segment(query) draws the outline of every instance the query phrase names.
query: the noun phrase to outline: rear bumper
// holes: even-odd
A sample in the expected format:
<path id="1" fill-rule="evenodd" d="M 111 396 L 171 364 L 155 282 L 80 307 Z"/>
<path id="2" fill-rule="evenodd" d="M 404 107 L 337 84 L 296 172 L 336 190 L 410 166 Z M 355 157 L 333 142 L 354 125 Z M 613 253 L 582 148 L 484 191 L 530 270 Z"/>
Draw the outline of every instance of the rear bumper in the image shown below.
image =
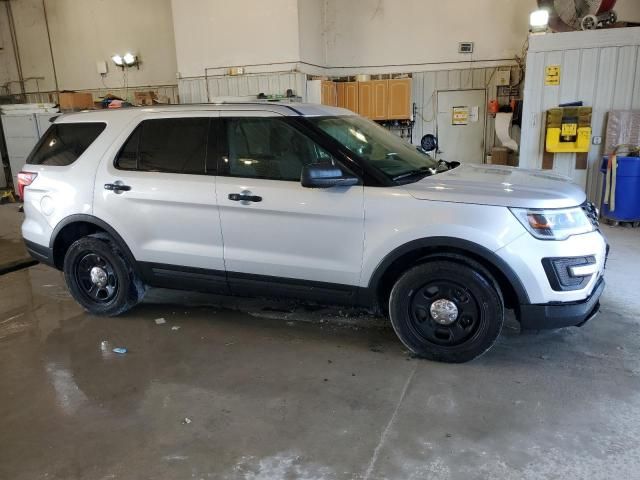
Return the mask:
<path id="1" fill-rule="evenodd" d="M 605 283 L 604 278 L 600 278 L 597 282 L 591 294 L 587 299 L 578 302 L 520 305 L 519 310 L 519 319 L 522 329 L 552 329 L 571 326 L 580 326 L 590 320 L 599 312 L 600 306 L 599 300 L 605 287 Z"/>
<path id="2" fill-rule="evenodd" d="M 33 259 L 50 266 L 55 268 L 53 257 L 53 251 L 52 249 L 30 241 L 25 239 L 24 241 L 27 251 Z"/>

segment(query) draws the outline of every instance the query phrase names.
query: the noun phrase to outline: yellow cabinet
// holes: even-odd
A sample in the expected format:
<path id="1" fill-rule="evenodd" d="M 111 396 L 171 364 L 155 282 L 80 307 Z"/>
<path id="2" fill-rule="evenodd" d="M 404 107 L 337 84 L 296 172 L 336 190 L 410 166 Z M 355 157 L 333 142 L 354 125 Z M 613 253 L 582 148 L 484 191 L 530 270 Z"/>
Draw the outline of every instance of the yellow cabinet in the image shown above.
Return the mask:
<path id="1" fill-rule="evenodd" d="M 358 112 L 358 82 L 336 82 L 337 96 L 337 106 L 339 107 L 348 109 L 354 112 Z"/>
<path id="2" fill-rule="evenodd" d="M 358 82 L 358 98 L 357 113 L 367 118 L 373 118 L 373 81 L 365 81 L 363 82 Z"/>
<path id="3" fill-rule="evenodd" d="M 411 81 L 410 77 L 405 79 L 393 79 L 388 81 L 388 93 L 387 97 L 388 101 L 387 108 L 387 119 L 401 120 L 410 119 L 411 117 Z"/>
<path id="4" fill-rule="evenodd" d="M 321 81 L 321 103 L 324 105 L 337 106 L 337 97 L 336 84 L 331 81 Z"/>

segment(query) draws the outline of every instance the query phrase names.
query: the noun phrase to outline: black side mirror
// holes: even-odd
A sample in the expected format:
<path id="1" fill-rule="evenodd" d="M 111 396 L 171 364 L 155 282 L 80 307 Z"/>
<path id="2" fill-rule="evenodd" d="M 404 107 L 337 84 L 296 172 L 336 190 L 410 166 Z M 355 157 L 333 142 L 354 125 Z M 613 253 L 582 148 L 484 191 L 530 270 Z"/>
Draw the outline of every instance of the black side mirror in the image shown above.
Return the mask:
<path id="1" fill-rule="evenodd" d="M 301 176 L 301 183 L 303 187 L 314 188 L 327 188 L 335 186 L 351 186 L 359 183 L 359 178 L 350 174 L 346 174 L 337 166 L 329 162 L 318 163 L 304 165 Z"/>

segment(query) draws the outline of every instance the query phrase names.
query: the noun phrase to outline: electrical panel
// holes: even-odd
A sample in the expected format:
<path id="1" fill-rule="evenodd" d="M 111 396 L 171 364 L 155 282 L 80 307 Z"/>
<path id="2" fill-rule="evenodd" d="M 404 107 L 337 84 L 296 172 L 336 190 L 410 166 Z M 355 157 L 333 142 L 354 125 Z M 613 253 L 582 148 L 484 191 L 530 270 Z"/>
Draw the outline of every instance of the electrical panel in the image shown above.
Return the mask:
<path id="1" fill-rule="evenodd" d="M 496 72 L 496 85 L 499 86 L 510 86 L 511 84 L 511 70 L 512 69 L 509 68 L 505 69 L 498 69 Z"/>

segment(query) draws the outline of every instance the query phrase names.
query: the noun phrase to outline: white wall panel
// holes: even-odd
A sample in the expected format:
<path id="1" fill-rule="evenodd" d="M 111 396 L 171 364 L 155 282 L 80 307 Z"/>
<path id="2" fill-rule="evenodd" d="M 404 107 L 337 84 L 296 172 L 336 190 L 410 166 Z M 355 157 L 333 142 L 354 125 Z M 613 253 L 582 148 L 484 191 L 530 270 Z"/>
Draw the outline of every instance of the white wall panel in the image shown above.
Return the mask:
<path id="1" fill-rule="evenodd" d="M 640 27 L 586 32 L 574 32 L 531 37 L 526 69 L 523 121 L 523 130 L 520 166 L 540 169 L 544 152 L 545 111 L 561 103 L 579 101 L 593 108 L 592 130 L 594 136 L 605 136 L 607 113 L 613 109 L 640 109 L 640 65 Z M 588 170 L 575 170 L 575 154 L 555 154 L 554 171 L 570 176 L 578 184 L 585 188 L 591 200 L 597 201 L 600 194 L 602 180 L 599 171 L 604 146 L 592 145 L 588 158 Z M 561 65 L 561 86 L 544 86 L 545 68 L 550 65 Z"/>

